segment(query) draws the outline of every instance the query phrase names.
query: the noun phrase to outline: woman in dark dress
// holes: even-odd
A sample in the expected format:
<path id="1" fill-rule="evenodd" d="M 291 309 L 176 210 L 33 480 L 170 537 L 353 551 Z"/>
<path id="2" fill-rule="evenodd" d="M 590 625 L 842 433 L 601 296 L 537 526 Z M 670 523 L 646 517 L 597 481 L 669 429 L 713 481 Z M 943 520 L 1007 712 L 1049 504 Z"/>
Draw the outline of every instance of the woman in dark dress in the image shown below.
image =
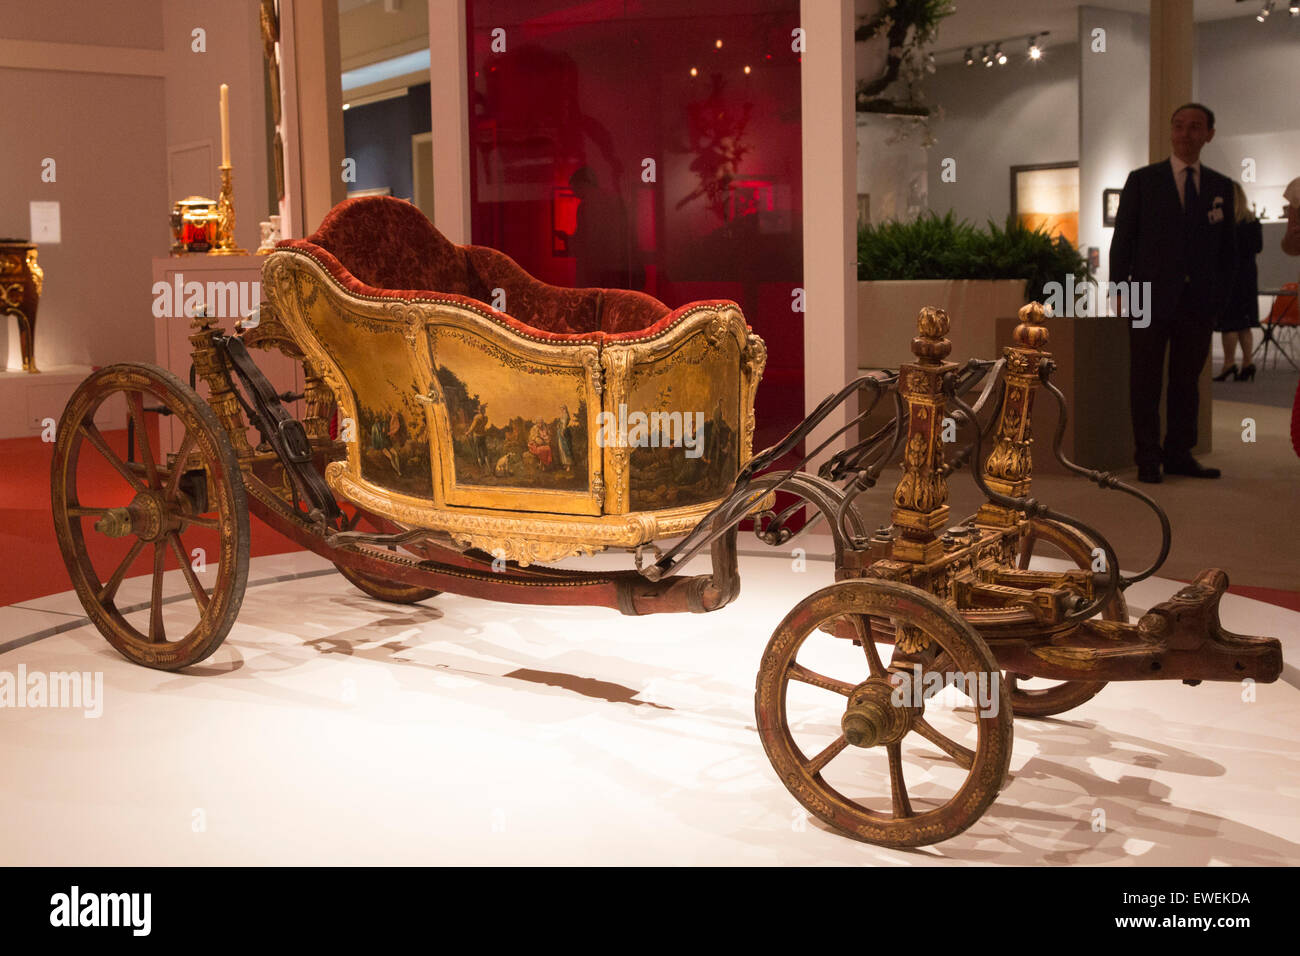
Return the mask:
<path id="1" fill-rule="evenodd" d="M 1258 314 L 1258 285 L 1256 257 L 1262 250 L 1262 226 L 1249 207 L 1247 198 L 1240 184 L 1234 182 L 1238 261 L 1227 309 L 1219 318 L 1215 329 L 1221 333 L 1224 356 L 1224 368 L 1214 381 L 1254 379 L 1255 367 L 1251 359 L 1253 348 L 1252 328 L 1260 326 Z M 1239 343 L 1242 351 L 1241 368 L 1234 361 L 1235 349 Z"/>

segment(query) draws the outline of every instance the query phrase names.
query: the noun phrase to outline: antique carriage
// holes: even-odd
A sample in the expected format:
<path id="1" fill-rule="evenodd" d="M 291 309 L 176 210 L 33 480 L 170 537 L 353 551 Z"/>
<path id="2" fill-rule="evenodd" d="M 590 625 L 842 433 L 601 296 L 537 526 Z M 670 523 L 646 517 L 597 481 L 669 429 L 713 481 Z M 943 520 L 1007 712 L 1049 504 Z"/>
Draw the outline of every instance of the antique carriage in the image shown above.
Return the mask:
<path id="1" fill-rule="evenodd" d="M 880 371 L 846 384 L 778 444 L 752 457 L 753 403 L 766 355 L 733 302 L 699 302 L 672 311 L 649 296 L 621 290 L 562 290 L 536 281 L 500 252 L 446 241 L 411 205 L 377 198 L 341 204 L 310 239 L 282 243 L 264 266 L 265 304 L 232 335 L 198 315 L 191 335 L 195 377 L 206 397 L 164 369 L 128 363 L 97 371 L 76 391 L 61 418 L 51 480 L 56 533 L 75 588 L 92 621 L 119 652 L 139 664 L 173 670 L 199 662 L 215 651 L 234 623 L 248 575 L 249 513 L 328 559 L 363 592 L 385 601 L 414 602 L 445 592 L 522 603 L 614 607 L 624 614 L 719 610 L 739 595 L 735 537 L 742 522 L 752 520 L 755 533 L 773 546 L 824 521 L 834 542 L 837 582 L 802 601 L 778 626 L 761 659 L 755 697 L 758 731 L 780 779 L 805 808 L 845 833 L 881 845 L 916 846 L 946 839 L 972 825 L 1004 785 L 1011 754 L 1012 718 L 1067 711 L 1095 695 L 1108 680 L 1177 679 L 1275 681 L 1281 670 L 1280 642 L 1224 633 L 1216 608 L 1228 581 L 1222 571 L 1208 571 L 1173 598 L 1130 623 L 1122 590 L 1154 572 L 1169 551 L 1169 524 L 1148 496 L 1108 475 L 1065 464 L 1103 486 L 1131 494 L 1149 504 L 1162 521 L 1161 557 L 1140 575 L 1120 575 L 1118 558 L 1102 534 L 1028 496 L 1031 478 L 1030 408 L 1040 386 L 1062 403 L 1054 450 L 1059 458 L 1064 399 L 1052 384 L 1041 306 L 1026 306 L 1012 347 L 997 361 L 946 362 L 948 317 L 940 310 L 922 310 L 915 357 L 898 371 Z M 896 408 L 888 425 L 833 454 L 813 474 L 802 469 L 871 408 L 813 449 L 808 438 L 853 394 L 888 395 Z M 910 734 L 939 751 L 957 774 L 948 792 L 908 794 L 901 747 Z M 829 742 L 810 748 L 791 712 L 796 688 L 831 695 Z M 855 501 L 901 453 L 890 523 L 871 532 Z M 276 348 L 303 364 L 301 393 L 277 394 L 252 358 L 248 347 Z M 987 502 L 977 514 L 950 528 L 946 480 L 967 463 Z M 125 400 L 139 452 L 117 453 L 94 424 L 106 400 Z M 164 621 L 163 581 L 170 557 L 184 576 L 194 608 L 182 634 Z M 625 548 L 636 553 L 634 568 L 612 572 L 548 566 L 562 557 Z M 926 713 L 953 690 L 978 703 L 962 732 L 941 731 Z M 135 607 L 119 601 L 122 580 L 152 545 L 151 599 Z M 876 776 L 854 776 L 855 796 L 830 774 L 839 756 L 881 751 Z M 851 678 L 817 670 L 812 646 L 850 652 Z M 116 473 L 117 499 L 83 479 L 92 459 Z M 1036 547 L 1053 545 L 1074 567 L 1046 570 L 1028 566 Z M 152 413 L 167 417 L 180 434 L 162 454 L 149 428 Z M 950 458 L 940 437 L 945 414 L 961 425 L 966 440 Z M 687 559 L 708 549 L 711 571 L 690 576 L 679 573 Z M 211 541 L 205 578 L 190 561 L 192 542 Z"/>

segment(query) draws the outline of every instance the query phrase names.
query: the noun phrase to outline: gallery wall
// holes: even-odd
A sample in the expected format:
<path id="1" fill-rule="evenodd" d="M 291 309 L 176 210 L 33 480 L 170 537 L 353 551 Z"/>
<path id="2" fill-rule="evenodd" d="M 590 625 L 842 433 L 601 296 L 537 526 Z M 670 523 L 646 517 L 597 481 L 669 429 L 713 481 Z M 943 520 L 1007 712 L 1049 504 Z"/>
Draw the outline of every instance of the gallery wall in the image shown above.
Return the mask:
<path id="1" fill-rule="evenodd" d="M 1249 200 L 1271 220 L 1279 216 L 1282 206 L 1281 191 L 1300 170 L 1300 19 L 1275 15 L 1262 25 L 1251 17 L 1200 24 L 1196 37 L 1197 54 L 1194 77 L 1195 96 L 1216 111 L 1216 138 L 1203 150 L 1204 163 L 1241 181 L 1244 159 L 1253 160 L 1255 182 L 1242 182 Z M 1279 222 L 1265 225 L 1265 248 L 1258 258 L 1261 288 L 1297 281 L 1297 261 L 1282 254 L 1279 241 L 1285 227 Z"/>
<path id="2" fill-rule="evenodd" d="M 431 130 L 430 85 L 425 83 L 407 90 L 406 94 L 377 102 L 352 107 L 344 113 L 345 154 L 356 162 L 356 182 L 347 184 L 349 191 L 388 188 L 392 196 L 410 200 L 414 195 L 411 137 Z"/>
<path id="3" fill-rule="evenodd" d="M 1103 190 L 1123 187 L 1130 172 L 1149 163 L 1150 65 L 1148 18 L 1143 15 L 1100 8 L 1084 7 L 1079 10 L 1079 33 L 1089 41 L 1079 48 L 1081 82 L 1078 93 L 1080 185 L 1079 248 L 1097 248 L 1099 255 L 1095 276 L 1101 283 L 1109 279 L 1109 251 L 1114 230 L 1103 223 Z M 1096 30 L 1104 30 L 1105 52 L 1094 51 L 1091 40 Z"/>
<path id="4" fill-rule="evenodd" d="M 150 258 L 168 245 L 162 10 L 161 0 L 115 0 L 89 5 L 60 0 L 37 4 L 6 0 L 0 6 L 0 130 L 8 131 L 0 155 L 0 236 L 28 237 L 30 201 L 60 202 L 61 243 L 41 245 L 38 256 L 46 276 L 36 329 L 36 362 L 40 368 L 154 359 L 153 328 L 149 308 Z M 20 366 L 15 320 L 5 316 L 8 367 Z M 54 159 L 54 182 L 41 180 L 44 159 Z"/>
<path id="5" fill-rule="evenodd" d="M 1010 211 L 1010 166 L 1078 160 L 1078 55 L 1075 43 L 1048 46 L 1044 58 L 1035 63 L 1020 55 L 1003 67 L 966 66 L 961 62 L 943 65 L 925 83 L 926 100 L 942 108 L 942 116 L 930 123 L 937 143 L 930 148 L 927 162 L 929 205 L 940 213 L 951 209 L 955 215 L 981 225 L 990 218 L 1000 223 Z M 939 175 L 945 158 L 956 159 L 957 182 L 944 183 Z"/>
<path id="6" fill-rule="evenodd" d="M 1083 8 L 1085 36 L 1097 25 L 1108 29 L 1107 57 L 1082 51 L 1077 44 L 1049 46 L 1042 62 L 1033 65 L 1017 57 L 1005 68 L 966 67 L 963 63 L 944 64 L 925 84 L 926 99 L 942 108 L 942 116 L 931 123 L 937 140 L 927 158 L 929 208 L 981 223 L 990 218 L 1000 222 L 1010 210 L 1009 170 L 1012 165 L 1080 159 L 1080 124 L 1083 128 L 1084 163 L 1081 172 L 1080 245 L 1100 248 L 1103 280 L 1112 229 L 1100 225 L 1101 188 L 1120 188 L 1128 171 L 1147 162 L 1147 28 L 1145 16 L 1098 8 Z M 1256 159 L 1256 182 L 1243 184 L 1251 200 L 1274 217 L 1281 210 L 1280 189 L 1300 172 L 1300 70 L 1295 69 L 1300 41 L 1300 18 L 1274 16 L 1262 25 L 1249 15 L 1197 24 L 1194 96 L 1216 110 L 1219 132 L 1203 153 L 1206 164 L 1239 179 L 1243 157 Z M 1281 226 L 1266 226 L 1266 248 L 1259 258 L 1261 282 L 1294 281 L 1294 261 L 1287 261 L 1273 241 Z M 958 181 L 945 185 L 938 175 L 945 157 L 958 158 Z M 1083 116 L 1080 112 L 1080 58 L 1086 66 Z"/>
<path id="7" fill-rule="evenodd" d="M 172 201 L 197 192 L 216 199 L 220 156 L 218 84 L 230 84 L 232 159 L 236 172 L 237 241 L 251 249 L 258 243 L 258 223 L 269 211 L 263 72 L 256 2 L 231 3 L 219 10 L 198 0 L 106 0 L 93 4 L 54 0 L 40 3 L 0 0 L 0 129 L 14 131 L 0 151 L 0 236 L 28 237 L 30 200 L 60 202 L 61 243 L 41 245 L 38 258 L 47 276 L 36 323 L 37 367 L 108 364 L 117 361 L 154 361 L 151 259 L 167 255 L 171 240 L 168 217 Z M 20 365 L 14 320 L 7 317 L 8 333 L 1 337 L 10 368 Z M 44 159 L 55 159 L 54 182 L 41 179 Z M 195 50 L 194 29 L 204 29 L 202 52 Z"/>
<path id="8" fill-rule="evenodd" d="M 231 153 L 236 203 L 235 240 L 246 249 L 255 249 L 260 240 L 258 223 L 276 211 L 268 185 L 266 79 L 257 3 L 251 0 L 215 5 L 209 0 L 167 0 L 162 11 L 166 70 L 165 96 L 168 173 L 168 203 L 195 194 L 217 199 L 220 186 L 218 167 L 220 162 L 219 85 L 225 82 L 229 87 Z M 193 30 L 204 29 L 204 52 L 195 52 Z M 152 254 L 166 255 L 165 247 Z"/>

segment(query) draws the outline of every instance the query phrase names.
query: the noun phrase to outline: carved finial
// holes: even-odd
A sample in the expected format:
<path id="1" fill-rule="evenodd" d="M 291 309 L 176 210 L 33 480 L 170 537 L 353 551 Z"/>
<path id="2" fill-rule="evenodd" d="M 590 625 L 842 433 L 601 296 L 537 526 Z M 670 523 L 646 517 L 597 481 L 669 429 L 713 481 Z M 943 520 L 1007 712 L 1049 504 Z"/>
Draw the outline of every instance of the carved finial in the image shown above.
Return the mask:
<path id="1" fill-rule="evenodd" d="M 216 318 L 208 315 L 206 306 L 199 306 L 195 311 L 191 318 L 191 328 L 197 331 L 207 331 L 216 328 L 217 324 Z"/>
<path id="2" fill-rule="evenodd" d="M 941 363 L 951 351 L 951 343 L 946 337 L 950 327 L 950 318 L 944 309 L 926 306 L 919 311 L 917 319 L 918 337 L 912 340 L 911 347 L 913 354 L 924 363 L 927 361 L 933 364 Z"/>
<path id="3" fill-rule="evenodd" d="M 1044 325 L 1047 315 L 1043 305 L 1038 302 L 1030 302 L 1020 308 L 1018 315 L 1020 322 L 1014 330 L 1013 337 L 1016 346 L 1026 349 L 1041 350 L 1048 344 L 1048 331 Z"/>

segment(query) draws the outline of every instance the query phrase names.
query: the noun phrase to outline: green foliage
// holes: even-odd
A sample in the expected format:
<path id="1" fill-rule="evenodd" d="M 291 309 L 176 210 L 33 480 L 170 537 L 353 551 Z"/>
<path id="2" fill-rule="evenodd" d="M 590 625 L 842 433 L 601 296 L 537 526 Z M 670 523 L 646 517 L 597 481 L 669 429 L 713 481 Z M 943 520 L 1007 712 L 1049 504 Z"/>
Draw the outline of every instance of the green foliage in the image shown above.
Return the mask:
<path id="1" fill-rule="evenodd" d="M 1079 284 L 1087 280 L 1087 266 L 1081 254 L 1063 237 L 1028 228 L 1009 217 L 1002 228 L 990 221 L 985 229 L 979 229 L 949 212 L 941 217 L 930 211 L 908 223 L 889 221 L 861 228 L 858 235 L 858 276 L 860 280 L 957 279 L 1026 279 L 1026 302 L 1041 297 L 1044 284 L 1053 281 L 1063 283 L 1070 272 Z"/>

